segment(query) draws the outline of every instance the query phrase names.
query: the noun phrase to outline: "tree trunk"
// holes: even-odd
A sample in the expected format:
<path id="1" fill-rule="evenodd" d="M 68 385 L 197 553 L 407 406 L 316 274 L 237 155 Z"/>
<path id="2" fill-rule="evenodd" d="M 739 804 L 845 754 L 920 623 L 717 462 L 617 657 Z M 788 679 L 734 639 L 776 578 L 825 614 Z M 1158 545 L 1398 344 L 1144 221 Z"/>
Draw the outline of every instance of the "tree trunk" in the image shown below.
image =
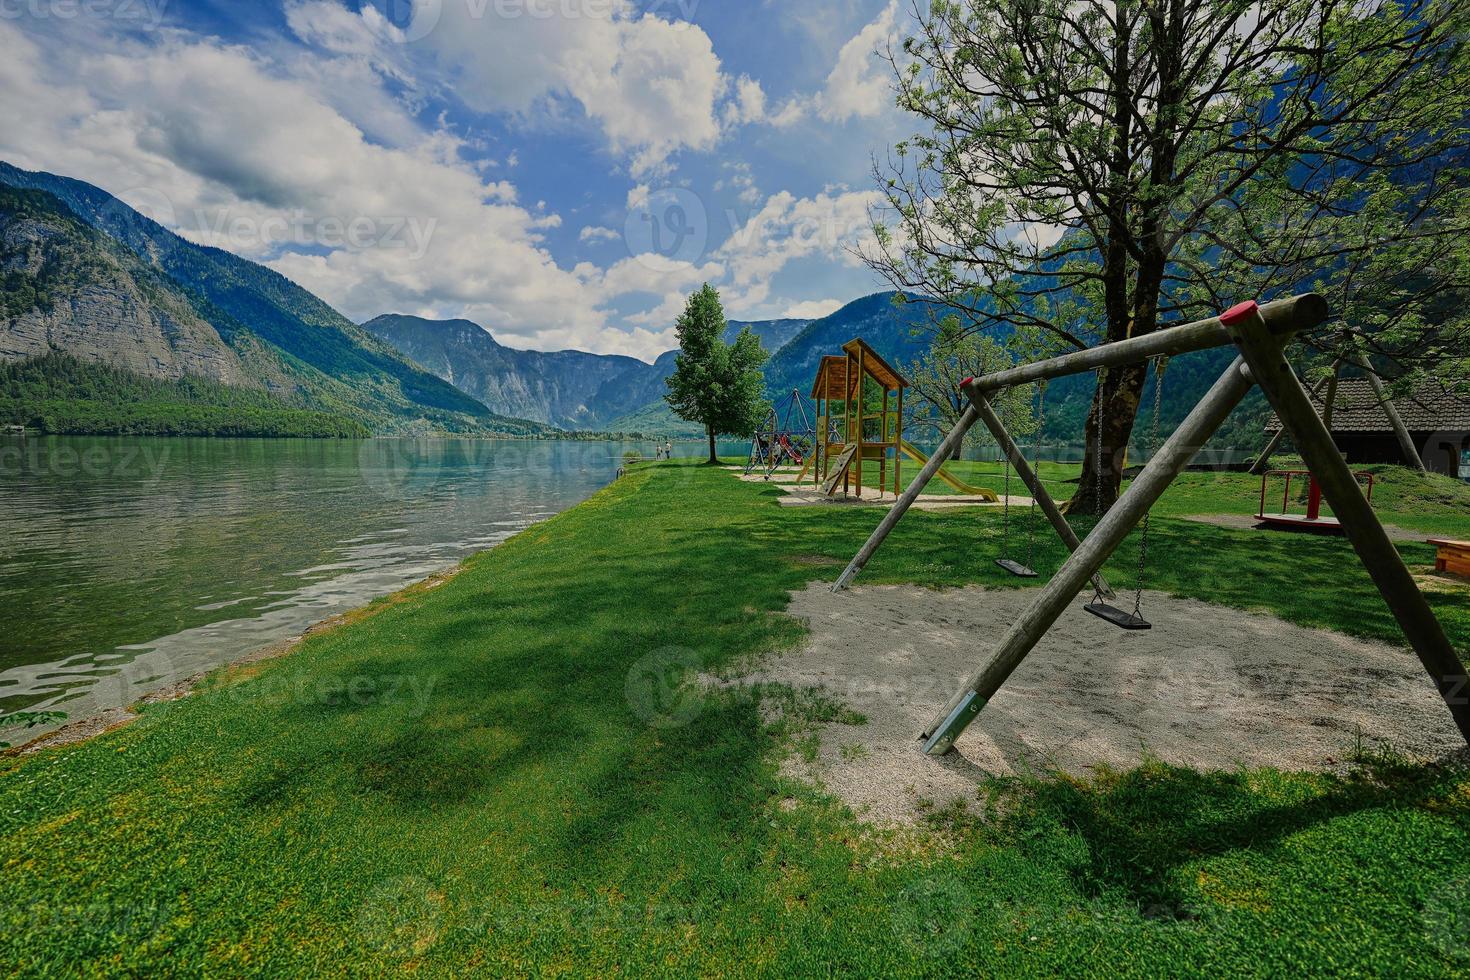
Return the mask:
<path id="1" fill-rule="evenodd" d="M 1116 502 L 1121 487 L 1124 456 L 1132 433 L 1147 374 L 1146 365 L 1137 365 L 1109 371 L 1104 384 L 1094 396 L 1085 429 L 1086 439 L 1082 477 L 1076 492 L 1062 510 L 1069 515 L 1102 515 Z M 1101 449 L 1099 455 L 1098 400 L 1103 399 Z"/>
<path id="2" fill-rule="evenodd" d="M 707 426 L 707 430 L 709 447 L 709 456 L 708 463 L 711 465 L 718 465 L 718 458 L 716 452 L 716 437 L 712 426 Z"/>

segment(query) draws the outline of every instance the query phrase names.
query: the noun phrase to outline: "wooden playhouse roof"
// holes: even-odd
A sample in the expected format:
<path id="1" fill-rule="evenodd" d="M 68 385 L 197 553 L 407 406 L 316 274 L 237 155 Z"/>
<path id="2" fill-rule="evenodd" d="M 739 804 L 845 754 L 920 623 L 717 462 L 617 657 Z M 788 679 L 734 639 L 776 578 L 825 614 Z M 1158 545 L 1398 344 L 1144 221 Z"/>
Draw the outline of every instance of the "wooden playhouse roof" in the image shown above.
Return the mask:
<path id="1" fill-rule="evenodd" d="M 1409 395 L 1392 400 L 1409 431 L 1470 431 L 1470 401 L 1435 385 L 1425 385 Z M 1339 382 L 1333 411 L 1332 432 L 1341 434 L 1392 433 L 1392 427 L 1380 402 L 1366 379 L 1345 379 Z M 1320 415 L 1325 399 L 1325 391 L 1312 396 L 1313 403 Z M 1281 427 L 1274 413 L 1267 422 L 1267 432 L 1274 432 Z"/>
<path id="2" fill-rule="evenodd" d="M 909 385 L 905 378 L 868 344 L 859 338 L 842 345 L 845 355 L 831 355 L 823 357 L 819 364 L 812 392 L 812 398 L 850 398 L 856 392 L 856 377 L 849 379 L 847 375 L 848 356 L 856 356 L 861 350 L 864 373 L 888 390 L 906 389 Z"/>

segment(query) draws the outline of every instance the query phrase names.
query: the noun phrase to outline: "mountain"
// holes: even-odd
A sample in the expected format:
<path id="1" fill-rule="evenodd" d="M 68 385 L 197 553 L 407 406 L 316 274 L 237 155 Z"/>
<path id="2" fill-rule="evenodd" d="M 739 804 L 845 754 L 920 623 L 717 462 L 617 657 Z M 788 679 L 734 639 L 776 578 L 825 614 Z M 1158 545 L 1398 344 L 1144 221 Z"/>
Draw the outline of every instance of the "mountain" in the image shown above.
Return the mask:
<path id="1" fill-rule="evenodd" d="M 807 323 L 775 354 L 765 367 L 768 397 L 775 401 L 796 390 L 807 396 L 822 356 L 840 354 L 843 343 L 860 336 L 904 375 L 927 348 L 931 337 L 926 328 L 945 312 L 934 302 L 910 294 L 903 303 L 895 304 L 895 292 L 882 292 L 858 299 L 825 318 Z M 1165 379 L 1160 428 L 1162 440 L 1186 416 L 1235 355 L 1232 349 L 1224 348 L 1174 357 Z M 1093 375 L 1085 374 L 1056 380 L 1048 388 L 1046 406 L 1046 442 L 1080 447 L 1094 387 Z M 1257 392 L 1251 394 L 1210 445 L 1249 450 L 1257 449 L 1266 405 Z M 654 401 L 609 423 L 610 429 L 698 436 L 698 428 L 676 418 L 661 401 Z M 1152 392 L 1151 381 L 1134 436 L 1135 449 L 1146 446 L 1151 426 Z"/>
<path id="2" fill-rule="evenodd" d="M 793 339 L 813 321 L 802 319 L 780 319 L 764 321 L 743 321 L 731 320 L 727 321 L 726 342 L 732 342 L 743 328 L 747 328 L 759 338 L 765 350 L 773 355 Z"/>
<path id="3" fill-rule="evenodd" d="M 907 303 L 894 305 L 895 292 L 880 292 L 854 301 L 826 317 L 813 321 L 778 321 L 790 335 L 765 365 L 768 398 L 779 400 L 795 389 L 808 396 L 820 357 L 841 353 L 841 346 L 856 337 L 864 338 L 902 373 L 928 344 L 922 329 L 937 308 L 918 297 L 909 297 Z M 685 435 L 699 435 L 699 428 L 675 417 L 659 399 L 608 423 L 614 430 Z M 779 339 L 784 330 L 768 330 L 766 335 Z M 802 324 L 793 330 L 789 325 Z M 674 367 L 670 358 L 669 371 Z"/>
<path id="4" fill-rule="evenodd" d="M 870 295 L 854 301 L 824 318 L 811 322 L 778 351 L 765 368 L 768 393 L 777 399 L 795 389 L 809 395 L 820 359 L 824 356 L 841 354 L 842 345 L 860 336 L 900 373 L 905 373 L 909 365 L 929 344 L 923 329 L 931 322 L 931 315 L 941 315 L 937 306 L 918 297 L 908 296 L 906 302 L 895 304 L 896 293 L 889 291 Z"/>
<path id="5" fill-rule="evenodd" d="M 656 411 L 666 390 L 664 380 L 674 371 L 676 352 L 667 352 L 652 364 L 630 357 L 570 351 L 544 352 L 512 349 L 497 342 L 489 331 L 468 320 L 438 321 L 391 313 L 363 323 L 363 329 L 498 412 L 539 421 L 567 429 L 695 433 L 699 430 L 680 422 L 669 412 Z M 732 338 L 747 327 L 766 344 L 782 344 L 808 325 L 804 320 L 731 321 L 727 337 Z"/>
<path id="6" fill-rule="evenodd" d="M 515 435 L 545 434 L 548 426 L 495 414 L 482 403 L 416 365 L 280 274 L 225 251 L 190 244 L 91 184 L 49 174 L 27 172 L 0 161 L 0 265 L 4 288 L 0 314 L 0 359 L 15 360 L 61 350 L 86 363 L 102 364 L 151 381 L 191 378 L 268 392 L 288 408 L 330 413 L 383 433 L 423 429 Z"/>
<path id="7" fill-rule="evenodd" d="M 437 375 L 496 410 L 569 429 L 593 429 L 658 397 L 662 379 L 654 366 L 631 357 L 598 355 L 576 351 L 543 352 L 518 350 L 500 345 L 487 330 L 468 320 L 435 321 L 406 315 L 383 315 L 363 324 L 364 329 Z"/>

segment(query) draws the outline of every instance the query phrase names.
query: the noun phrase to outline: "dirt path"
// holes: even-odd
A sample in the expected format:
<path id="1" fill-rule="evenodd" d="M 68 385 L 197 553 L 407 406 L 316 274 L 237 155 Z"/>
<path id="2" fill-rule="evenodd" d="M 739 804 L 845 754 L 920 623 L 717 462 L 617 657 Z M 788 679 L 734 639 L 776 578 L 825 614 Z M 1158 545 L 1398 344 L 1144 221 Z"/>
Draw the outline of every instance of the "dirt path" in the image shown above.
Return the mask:
<path id="1" fill-rule="evenodd" d="M 1034 598 L 1032 591 L 928 590 L 910 586 L 869 586 L 834 595 L 820 582 L 793 596 L 790 613 L 807 621 L 813 633 L 808 648 L 775 658 L 747 679 L 823 688 L 868 717 L 866 726 L 826 725 L 817 762 L 791 764 L 841 797 L 860 815 L 882 823 L 912 821 L 920 801 L 975 800 L 976 783 L 987 775 L 1061 770 L 1084 776 L 1098 766 L 1131 767 L 1148 757 L 1205 770 L 1257 765 L 1304 771 L 1341 768 L 1360 740 L 1365 747 L 1385 743 L 1414 758 L 1440 758 L 1466 749 L 1440 700 L 1409 651 L 1289 624 L 1273 617 L 1148 593 L 1144 611 L 1156 628 L 1146 632 L 1121 632 L 1084 612 L 1078 599 L 944 760 L 919 754 L 915 736 L 987 655 L 991 645 Z"/>

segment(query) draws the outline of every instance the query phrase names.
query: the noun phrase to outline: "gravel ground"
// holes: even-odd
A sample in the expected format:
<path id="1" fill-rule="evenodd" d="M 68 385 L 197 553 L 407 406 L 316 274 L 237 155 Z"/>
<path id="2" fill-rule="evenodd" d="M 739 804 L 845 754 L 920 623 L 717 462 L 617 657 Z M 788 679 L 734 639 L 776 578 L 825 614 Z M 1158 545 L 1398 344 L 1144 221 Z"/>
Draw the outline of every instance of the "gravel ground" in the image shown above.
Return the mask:
<path id="1" fill-rule="evenodd" d="M 881 823 L 912 823 L 924 805 L 976 799 L 976 784 L 990 774 L 1065 772 L 1085 777 L 1099 766 L 1130 767 L 1150 757 L 1203 770 L 1266 766 L 1296 771 L 1342 769 L 1358 745 L 1386 744 L 1412 758 L 1435 759 L 1466 751 L 1449 715 L 1411 652 L 1326 631 L 1301 628 L 1269 616 L 1146 592 L 1144 611 L 1154 630 L 1123 632 L 1084 612 L 1078 599 L 945 758 L 932 760 L 918 752 L 916 735 L 979 665 L 1009 625 L 1035 597 L 1035 592 L 972 588 L 938 591 L 909 586 L 868 586 L 833 595 L 825 583 L 814 583 L 794 595 L 790 613 L 808 622 L 812 634 L 807 648 L 774 658 L 741 681 L 769 681 L 824 689 L 867 717 L 867 725 L 825 725 L 816 763 L 793 759 L 792 770 L 827 787 L 866 819 Z"/>

